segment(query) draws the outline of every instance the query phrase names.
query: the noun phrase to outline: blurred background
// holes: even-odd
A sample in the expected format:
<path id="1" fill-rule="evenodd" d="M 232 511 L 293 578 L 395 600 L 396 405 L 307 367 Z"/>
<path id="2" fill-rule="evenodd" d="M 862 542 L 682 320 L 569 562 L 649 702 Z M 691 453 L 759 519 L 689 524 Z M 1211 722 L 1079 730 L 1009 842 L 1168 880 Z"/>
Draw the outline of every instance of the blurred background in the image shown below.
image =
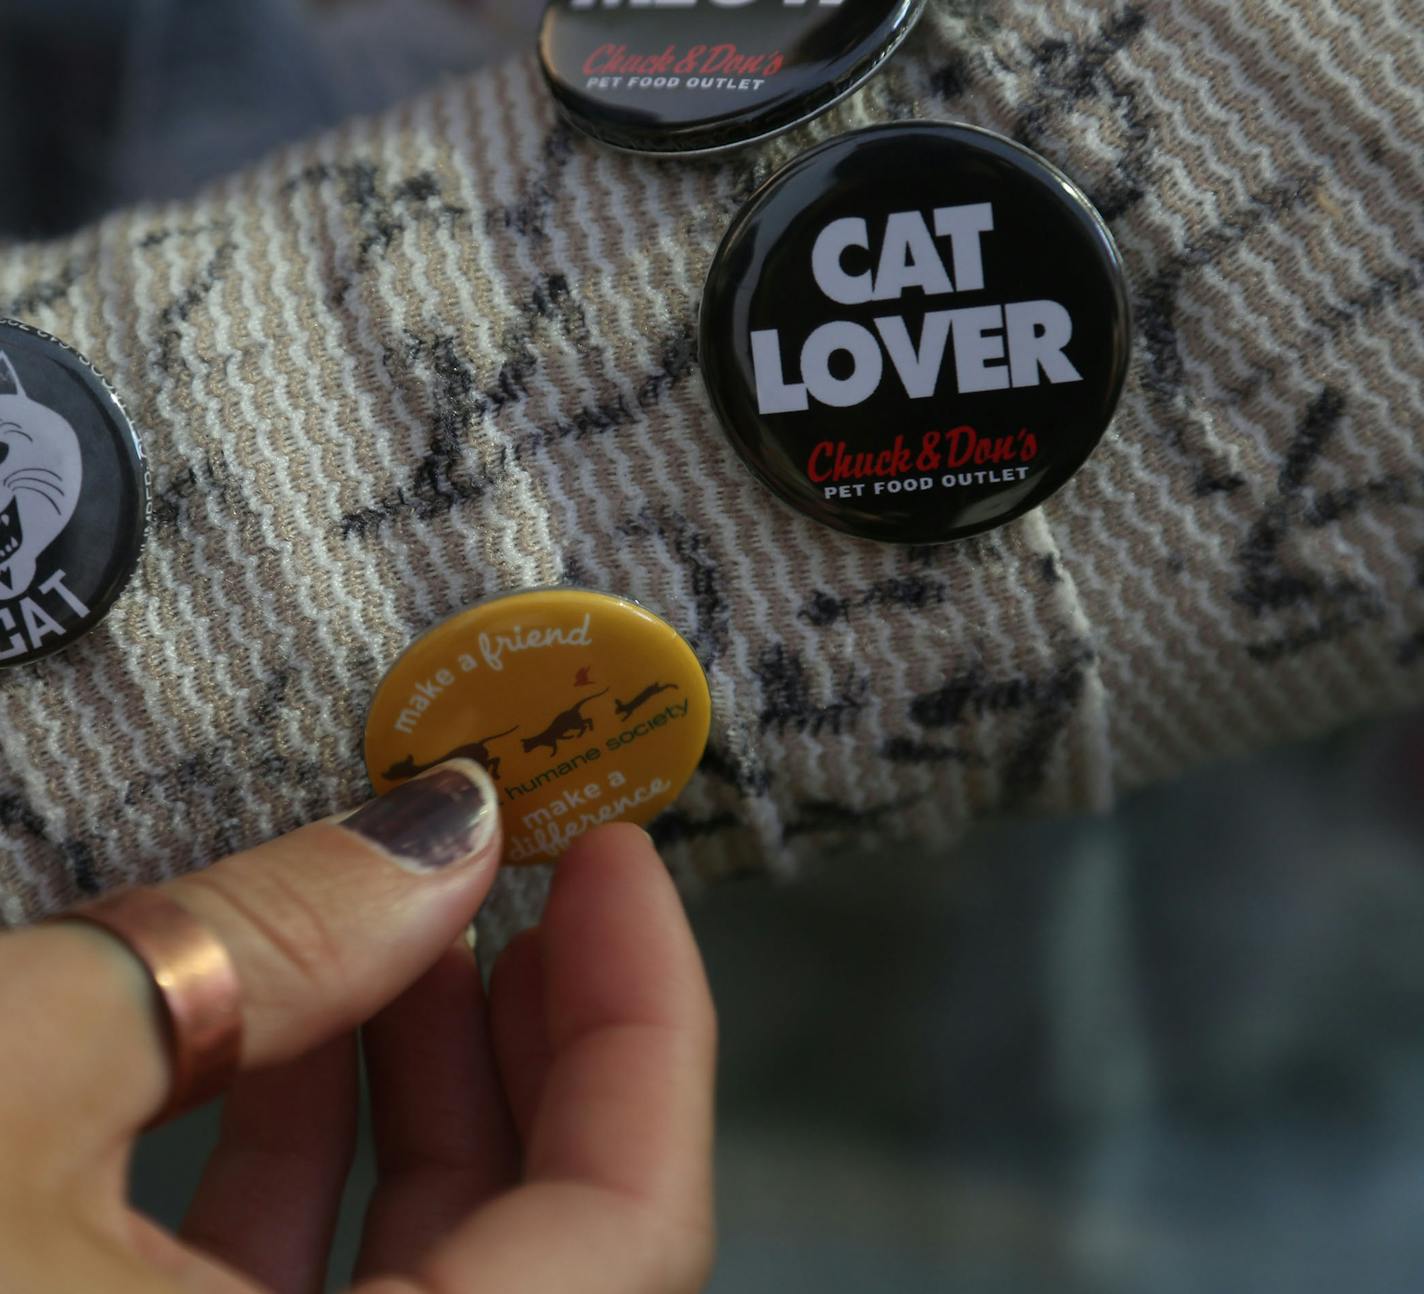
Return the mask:
<path id="1" fill-rule="evenodd" d="M 1424 722 L 1415 715 L 1211 770 L 1131 798 L 1111 817 L 984 827 L 952 855 L 828 856 L 793 887 L 746 879 L 692 898 L 724 1029 L 718 1161 L 722 1243 L 713 1294 L 955 1291 L 978 1294 L 1416 1293 L 1424 1283 Z M 439 78 L 528 46 L 542 5 L 533 0 L 0 0 L 0 241 L 61 234 L 124 202 L 178 197 L 287 140 L 411 94 Z M 135 1198 L 156 1217 L 176 1223 L 216 1132 L 214 1115 L 202 1112 L 145 1139 L 135 1165 Z M 343 1277 L 372 1168 L 364 1147 L 343 1225 L 334 1282 Z"/>

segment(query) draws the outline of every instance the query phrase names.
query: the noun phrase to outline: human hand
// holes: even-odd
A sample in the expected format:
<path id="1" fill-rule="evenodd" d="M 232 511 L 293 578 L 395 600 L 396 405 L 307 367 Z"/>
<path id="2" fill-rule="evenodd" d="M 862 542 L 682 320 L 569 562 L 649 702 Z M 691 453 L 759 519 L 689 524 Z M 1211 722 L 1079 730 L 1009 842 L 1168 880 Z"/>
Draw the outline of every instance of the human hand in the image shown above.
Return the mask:
<path id="1" fill-rule="evenodd" d="M 179 1237 L 171 1236 L 127 1206 L 126 1172 L 133 1141 L 168 1096 L 168 1064 L 149 972 L 116 938 L 78 921 L 56 923 L 0 937 L 0 1239 L 0 1288 L 8 1294 L 307 1294 L 324 1289 L 326 1258 L 353 1145 L 357 1097 L 356 1027 L 362 1025 L 379 1174 L 356 1271 L 359 1294 L 465 1294 L 473 1289 L 551 1294 L 684 1294 L 702 1287 L 711 1259 L 711 1139 L 715 1020 L 700 960 L 676 893 L 646 834 L 628 825 L 602 827 L 577 841 L 559 864 L 542 923 L 513 942 L 495 965 L 488 1002 L 473 958 L 458 937 L 489 889 L 501 847 L 495 789 L 477 765 L 457 762 L 400 787 L 351 816 L 319 823 L 161 887 L 226 946 L 239 976 L 244 1028 L 240 1076 L 229 1093 L 220 1139 Z"/>

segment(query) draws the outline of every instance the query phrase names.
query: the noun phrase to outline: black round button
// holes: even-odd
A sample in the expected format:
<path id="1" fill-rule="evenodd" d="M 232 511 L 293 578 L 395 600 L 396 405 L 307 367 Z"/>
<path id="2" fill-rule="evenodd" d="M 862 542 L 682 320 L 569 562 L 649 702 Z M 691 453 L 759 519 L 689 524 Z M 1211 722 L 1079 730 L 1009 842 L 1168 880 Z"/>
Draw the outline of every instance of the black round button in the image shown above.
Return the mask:
<path id="1" fill-rule="evenodd" d="M 687 155 L 740 146 L 790 127 L 822 111 L 865 81 L 896 48 L 924 8 L 924 0 L 552 0 L 544 14 L 539 43 L 542 68 L 556 99 L 573 124 L 606 144 L 639 152 Z"/>
<path id="2" fill-rule="evenodd" d="M 1006 138 L 964 125 L 914 123 L 870 128 L 839 137 L 797 158 L 763 186 L 736 217 L 714 259 L 702 305 L 700 354 L 710 399 L 733 444 L 759 479 L 786 502 L 832 527 L 867 538 L 924 544 L 960 538 L 1008 521 L 1044 501 L 1081 466 L 1111 419 L 1124 379 L 1130 346 L 1130 317 L 1120 260 L 1109 231 L 1082 191 L 1050 164 Z"/>
<path id="3" fill-rule="evenodd" d="M 0 320 L 0 666 L 20 665 L 64 648 L 101 621 L 129 579 L 141 550 L 147 519 L 147 478 L 139 442 L 115 394 L 82 356 L 58 340 L 25 324 Z"/>

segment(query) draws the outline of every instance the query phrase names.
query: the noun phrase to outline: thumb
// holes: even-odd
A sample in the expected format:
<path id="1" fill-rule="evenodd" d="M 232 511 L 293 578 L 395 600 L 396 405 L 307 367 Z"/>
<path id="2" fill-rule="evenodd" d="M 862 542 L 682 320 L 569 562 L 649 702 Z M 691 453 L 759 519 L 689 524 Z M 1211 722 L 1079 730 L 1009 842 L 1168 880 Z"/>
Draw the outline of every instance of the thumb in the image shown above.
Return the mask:
<path id="1" fill-rule="evenodd" d="M 473 761 L 455 760 L 400 785 L 352 813 L 319 822 L 175 882 L 165 891 L 206 924 L 226 946 L 236 966 L 243 999 L 244 1067 L 264 1066 L 290 1059 L 370 1017 L 424 971 L 470 922 L 491 885 L 502 843 L 497 792 L 485 771 Z"/>
<path id="2" fill-rule="evenodd" d="M 226 948 L 238 973 L 244 1029 L 242 1067 L 266 1067 L 295 1057 L 368 1019 L 432 964 L 473 917 L 491 884 L 502 846 L 497 792 L 483 768 L 460 759 L 407 782 L 349 814 L 317 823 L 163 886 L 163 892 L 200 920 Z M 168 1078 L 150 991 L 132 956 L 116 941 L 76 923 L 61 923 L 0 941 L 0 978 L 40 987 L 24 1003 L 34 1027 L 28 1059 L 47 1074 L 77 1076 L 90 1089 L 80 1104 L 93 1108 L 93 1075 L 114 1075 L 105 1100 L 109 1117 L 141 1124 L 164 1101 Z M 61 1102 L 76 1097 L 50 1078 L 47 1099 Z"/>

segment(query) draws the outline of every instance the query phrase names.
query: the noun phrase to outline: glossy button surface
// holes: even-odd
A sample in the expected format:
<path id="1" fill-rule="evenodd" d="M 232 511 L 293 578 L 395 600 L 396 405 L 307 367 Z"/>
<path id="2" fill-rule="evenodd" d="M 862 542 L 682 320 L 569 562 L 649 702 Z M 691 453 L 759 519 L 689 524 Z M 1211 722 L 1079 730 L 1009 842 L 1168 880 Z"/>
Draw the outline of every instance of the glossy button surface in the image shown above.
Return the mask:
<path id="1" fill-rule="evenodd" d="M 369 775 L 378 793 L 450 757 L 472 758 L 489 772 L 500 795 L 508 862 L 553 862 L 581 832 L 606 821 L 648 822 L 674 801 L 700 762 L 710 726 L 710 697 L 704 673 L 690 646 L 666 621 L 626 599 L 570 587 L 525 591 L 480 602 L 429 630 L 399 657 L 377 689 L 367 720 L 365 752 Z"/>
<path id="2" fill-rule="evenodd" d="M 17 666 L 65 648 L 103 619 L 132 574 L 143 544 L 148 508 L 147 476 L 138 440 L 114 392 L 83 357 L 59 340 L 19 322 L 0 320 L 0 666 Z"/>
<path id="3" fill-rule="evenodd" d="M 703 299 L 699 351 L 710 400 L 735 449 L 755 475 L 783 501 L 825 524 L 867 539 L 923 544 L 952 540 L 1002 524 L 1044 501 L 1081 466 L 1109 423 L 1123 384 L 1129 354 L 1130 317 L 1120 260 L 1110 233 L 1082 191 L 1053 166 L 1008 139 L 968 126 L 912 122 L 844 134 L 796 159 L 763 186 L 736 217 L 714 259 Z"/>
<path id="4" fill-rule="evenodd" d="M 544 15 L 539 42 L 542 69 L 556 100 L 576 126 L 607 144 L 643 153 L 688 154 L 733 148 L 781 131 L 819 112 L 861 84 L 895 50 L 921 12 L 925 0 L 552 0 Z"/>

